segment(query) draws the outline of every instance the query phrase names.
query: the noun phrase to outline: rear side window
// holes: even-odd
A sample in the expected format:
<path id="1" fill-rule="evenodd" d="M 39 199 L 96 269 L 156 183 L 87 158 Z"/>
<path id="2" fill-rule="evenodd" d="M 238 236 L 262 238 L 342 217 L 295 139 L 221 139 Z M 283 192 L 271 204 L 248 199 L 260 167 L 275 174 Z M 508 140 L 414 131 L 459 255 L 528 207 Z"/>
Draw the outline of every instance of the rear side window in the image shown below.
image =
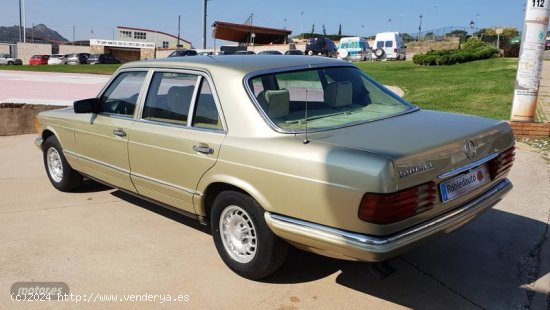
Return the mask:
<path id="1" fill-rule="evenodd" d="M 222 129 L 218 109 L 210 87 L 208 81 L 201 76 L 187 73 L 161 72 L 156 72 L 153 77 L 144 106 L 142 118 L 148 120 L 176 125 L 180 125 L 186 127 L 190 125 L 197 128 L 206 129 Z"/>
<path id="2" fill-rule="evenodd" d="M 160 72 L 154 74 L 144 107 L 143 118 L 149 120 L 160 121 L 180 125 L 187 125 L 190 107 L 197 82 L 198 76 L 190 74 L 165 72 Z"/>
<path id="3" fill-rule="evenodd" d="M 130 72 L 126 72 L 120 73 L 108 87 L 101 97 L 101 111 L 105 113 L 127 116 L 133 116 L 136 104 L 136 103 L 146 75 L 146 71 L 132 71 Z"/>

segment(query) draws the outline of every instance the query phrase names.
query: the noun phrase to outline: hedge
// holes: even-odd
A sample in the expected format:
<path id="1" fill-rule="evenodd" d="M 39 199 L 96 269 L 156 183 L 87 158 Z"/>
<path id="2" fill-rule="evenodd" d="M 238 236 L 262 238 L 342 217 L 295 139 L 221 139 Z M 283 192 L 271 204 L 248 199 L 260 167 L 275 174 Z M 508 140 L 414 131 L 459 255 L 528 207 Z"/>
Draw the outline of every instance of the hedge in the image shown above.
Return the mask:
<path id="1" fill-rule="evenodd" d="M 440 50 L 430 51 L 426 53 L 414 55 L 413 60 L 415 64 L 428 66 L 439 65 L 451 65 L 485 59 L 491 58 L 496 54 L 498 54 L 498 50 L 495 48 L 484 46 L 480 46 L 472 49 Z"/>

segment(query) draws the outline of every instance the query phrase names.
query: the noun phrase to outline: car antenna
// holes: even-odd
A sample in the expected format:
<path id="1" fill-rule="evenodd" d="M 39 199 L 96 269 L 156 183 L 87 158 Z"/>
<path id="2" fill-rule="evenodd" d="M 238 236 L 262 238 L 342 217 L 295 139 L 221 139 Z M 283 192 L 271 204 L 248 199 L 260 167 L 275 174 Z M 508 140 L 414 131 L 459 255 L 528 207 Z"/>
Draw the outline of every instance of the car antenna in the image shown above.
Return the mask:
<path id="1" fill-rule="evenodd" d="M 305 92 L 305 131 L 305 138 L 303 142 L 303 144 L 309 144 L 310 142 L 308 138 L 308 89 L 306 89 Z"/>

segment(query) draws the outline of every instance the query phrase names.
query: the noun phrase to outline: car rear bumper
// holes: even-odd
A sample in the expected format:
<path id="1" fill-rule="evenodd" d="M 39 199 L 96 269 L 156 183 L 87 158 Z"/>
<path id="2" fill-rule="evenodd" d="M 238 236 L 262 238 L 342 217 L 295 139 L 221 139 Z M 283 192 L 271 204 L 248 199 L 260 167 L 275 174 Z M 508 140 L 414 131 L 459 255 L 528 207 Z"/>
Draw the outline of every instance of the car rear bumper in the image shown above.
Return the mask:
<path id="1" fill-rule="evenodd" d="M 455 209 L 432 220 L 388 236 L 374 236 L 350 232 L 269 212 L 265 212 L 265 220 L 274 233 L 280 237 L 301 248 L 327 256 L 373 262 L 386 260 L 400 254 L 426 240 L 441 234 L 450 232 L 474 219 L 479 214 L 498 203 L 513 187 L 511 182 L 507 179 L 503 179 L 480 196 L 473 200 Z"/>

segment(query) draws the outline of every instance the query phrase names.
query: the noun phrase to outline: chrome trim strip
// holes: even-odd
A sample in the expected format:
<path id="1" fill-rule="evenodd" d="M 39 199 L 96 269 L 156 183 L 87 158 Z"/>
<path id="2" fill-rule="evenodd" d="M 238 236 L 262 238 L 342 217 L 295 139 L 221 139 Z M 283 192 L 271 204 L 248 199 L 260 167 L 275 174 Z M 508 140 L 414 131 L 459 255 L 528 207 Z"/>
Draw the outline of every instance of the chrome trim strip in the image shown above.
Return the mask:
<path id="1" fill-rule="evenodd" d="M 190 194 L 192 194 L 193 195 L 197 193 L 193 190 L 173 184 L 169 183 L 156 179 L 132 172 L 130 173 L 131 177 L 137 177 L 150 182 L 159 184 L 168 187 Z"/>
<path id="2" fill-rule="evenodd" d="M 351 248 L 382 254 L 388 253 L 447 229 L 476 214 L 489 207 L 493 206 L 501 197 L 512 189 L 512 184 L 508 179 L 504 179 L 477 198 L 462 206 L 433 220 L 412 228 L 397 233 L 393 235 L 379 237 L 370 235 L 355 233 L 302 220 L 272 213 L 266 212 L 265 216 L 269 223 L 275 224 L 277 228 L 299 234 L 322 241 L 326 242 L 326 238 L 321 235 L 329 236 L 329 238 L 340 240 Z"/>
<path id="3" fill-rule="evenodd" d="M 130 173 L 130 171 L 125 169 L 120 168 L 106 163 L 101 161 L 96 160 L 76 153 L 68 150 L 63 150 L 63 152 L 76 157 L 79 159 L 83 159 L 96 164 L 100 165 L 125 173 L 129 175 Z"/>
<path id="4" fill-rule="evenodd" d="M 464 172 L 468 171 L 489 161 L 499 156 L 501 154 L 499 153 L 494 153 L 474 162 L 471 163 L 459 168 L 450 171 L 445 173 L 438 176 L 438 179 L 444 179 L 455 176 Z"/>
<path id="5" fill-rule="evenodd" d="M 164 208 L 183 215 L 196 220 L 200 220 L 201 216 L 169 205 L 158 201 L 148 197 L 143 196 L 138 193 L 118 187 L 106 182 L 83 173 L 84 176 L 104 185 L 108 186 L 137 198 L 154 204 Z M 201 223 L 202 225 L 202 220 Z"/>

